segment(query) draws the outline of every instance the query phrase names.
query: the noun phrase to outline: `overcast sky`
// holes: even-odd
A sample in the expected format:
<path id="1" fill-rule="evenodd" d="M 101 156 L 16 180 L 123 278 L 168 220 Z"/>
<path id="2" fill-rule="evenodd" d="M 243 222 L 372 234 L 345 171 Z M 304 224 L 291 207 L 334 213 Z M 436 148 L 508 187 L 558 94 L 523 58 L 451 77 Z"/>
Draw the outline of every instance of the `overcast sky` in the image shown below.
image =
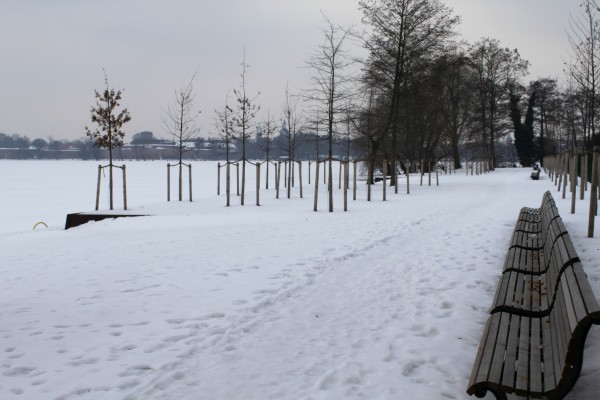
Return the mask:
<path id="1" fill-rule="evenodd" d="M 268 109 L 273 117 L 280 115 L 286 82 L 293 88 L 306 88 L 308 71 L 303 67 L 308 56 L 322 41 L 323 12 L 336 24 L 360 23 L 357 0 L 0 0 L 0 132 L 11 134 L 16 133 L 34 138 L 74 139 L 84 137 L 84 125 L 89 124 L 90 108 L 94 103 L 94 89 L 103 89 L 103 67 L 107 72 L 111 87 L 124 90 L 123 102 L 134 119 L 124 128 L 129 138 L 136 132 L 148 130 L 165 137 L 161 114 L 174 98 L 174 90 L 199 70 L 196 82 L 196 105 L 203 112 L 199 121 L 204 136 L 214 133 L 214 109 L 223 105 L 228 91 L 238 86 L 243 52 L 250 67 L 247 74 L 249 94 L 261 92 L 257 100 L 265 114 Z M 567 30 L 570 16 L 579 14 L 579 0 L 442 0 L 463 18 L 460 29 L 463 39 L 474 42 L 485 36 L 498 39 L 503 47 L 516 48 L 531 63 L 529 79 L 548 76 L 562 78 L 563 59 L 568 58 Z"/>

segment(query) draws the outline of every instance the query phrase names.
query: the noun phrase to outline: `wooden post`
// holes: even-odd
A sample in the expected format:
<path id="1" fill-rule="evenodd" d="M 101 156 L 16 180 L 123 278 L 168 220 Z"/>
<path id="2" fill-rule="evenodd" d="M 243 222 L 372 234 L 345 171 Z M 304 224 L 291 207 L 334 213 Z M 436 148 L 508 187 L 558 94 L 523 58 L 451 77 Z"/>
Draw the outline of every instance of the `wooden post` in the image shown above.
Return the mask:
<path id="1" fill-rule="evenodd" d="M 181 160 L 178 164 L 179 168 L 178 185 L 178 199 L 181 203 L 183 195 L 182 193 L 183 189 L 183 182 L 182 184 L 183 176 L 183 171 L 182 173 L 183 167 Z"/>
<path id="2" fill-rule="evenodd" d="M 167 200 L 169 203 L 170 199 L 170 165 L 168 162 L 167 167 L 168 172 L 167 177 Z"/>
<path id="3" fill-rule="evenodd" d="M 578 156 L 575 152 L 572 157 L 571 176 L 571 214 L 575 214 L 576 202 L 576 198 L 577 176 L 577 164 Z"/>
<path id="4" fill-rule="evenodd" d="M 428 161 L 428 186 L 431 186 L 432 180 L 432 172 L 431 174 L 432 165 L 431 161 L 432 160 Z"/>
<path id="5" fill-rule="evenodd" d="M 407 189 L 407 194 L 410 194 L 410 178 L 411 166 L 411 162 L 409 161 L 407 161 L 406 175 Z"/>
<path id="6" fill-rule="evenodd" d="M 245 186 L 246 180 L 246 159 L 242 159 L 242 177 L 241 194 L 240 203 L 243 207 L 245 204 L 245 194 L 246 184 Z"/>
<path id="7" fill-rule="evenodd" d="M 217 195 L 220 195 L 220 170 L 221 166 L 219 162 L 218 164 L 218 180 L 217 191 Z"/>
<path id="8" fill-rule="evenodd" d="M 240 196 L 240 183 L 239 166 L 239 162 L 238 162 L 234 165 L 236 165 L 236 175 L 237 179 L 236 180 L 237 190 L 236 192 L 237 196 Z"/>
<path id="9" fill-rule="evenodd" d="M 293 184 L 292 180 L 293 181 L 292 177 L 294 169 L 294 162 L 290 160 L 289 159 L 287 166 L 287 168 L 289 168 L 288 174 L 287 187 L 287 198 L 290 199 L 291 197 L 291 189 Z"/>
<path id="10" fill-rule="evenodd" d="M 348 193 L 348 178 L 347 180 L 349 173 L 349 163 L 345 161 L 343 166 L 344 174 L 344 211 L 347 212 L 348 198 L 347 191 Z"/>
<path id="11" fill-rule="evenodd" d="M 565 163 L 563 180 L 563 184 L 562 199 L 566 199 L 566 192 L 568 183 L 569 171 L 569 164 L 570 158 L 567 154 L 565 157 Z"/>
<path id="12" fill-rule="evenodd" d="M 288 161 L 285 161 L 284 164 L 284 187 L 286 187 L 289 185 L 287 184 L 288 178 Z"/>
<path id="13" fill-rule="evenodd" d="M 316 164 L 315 180 L 314 199 L 314 211 L 317 212 L 318 200 L 318 194 L 319 174 L 319 165 L 320 163 L 317 159 Z"/>
<path id="14" fill-rule="evenodd" d="M 348 159 L 345 163 L 347 164 L 348 172 L 345 177 L 347 182 L 346 183 L 346 184 L 349 190 L 350 188 L 350 162 Z"/>
<path id="15" fill-rule="evenodd" d="M 356 201 L 357 189 L 357 162 L 355 159 L 353 162 L 353 201 Z"/>
<path id="16" fill-rule="evenodd" d="M 585 196 L 585 191 L 587 190 L 588 168 L 588 156 L 587 152 L 583 154 L 582 153 L 581 162 L 581 170 L 580 193 L 580 200 L 584 200 Z"/>
<path id="17" fill-rule="evenodd" d="M 269 188 L 269 170 L 270 166 L 269 164 L 269 160 L 267 160 L 265 161 L 266 171 L 266 181 L 265 179 L 266 184 L 265 189 L 268 190 Z"/>
<path id="18" fill-rule="evenodd" d="M 554 166 L 553 171 L 554 169 L 554 185 L 558 185 L 558 175 L 559 175 L 558 171 L 560 168 L 560 157 L 561 156 L 557 155 L 555 157 L 554 155 L 554 160 L 553 162 Z"/>
<path id="19" fill-rule="evenodd" d="M 371 187 L 372 183 L 370 179 L 370 178 L 373 174 L 372 168 L 373 162 L 369 161 L 368 162 L 367 171 L 368 169 L 367 176 L 367 201 L 371 202 Z"/>
<path id="20" fill-rule="evenodd" d="M 278 161 L 276 169 L 277 173 L 276 174 L 276 198 L 279 199 L 280 187 L 281 168 L 281 161 Z"/>
<path id="21" fill-rule="evenodd" d="M 420 186 L 423 186 L 424 172 L 424 163 L 423 159 L 421 159 L 420 170 Z"/>
<path id="22" fill-rule="evenodd" d="M 191 203 L 192 201 L 192 167 L 191 162 L 188 167 L 189 169 L 189 197 Z"/>
<path id="23" fill-rule="evenodd" d="M 302 162 L 300 161 L 298 161 L 298 167 L 299 171 L 298 176 L 299 174 L 299 182 L 300 188 L 299 186 L 300 192 L 300 197 L 302 200 L 303 196 L 303 192 L 302 173 Z"/>
<path id="24" fill-rule="evenodd" d="M 341 160 L 339 163 L 339 182 L 338 189 L 341 189 L 342 187 L 342 171 L 343 163 Z"/>
<path id="25" fill-rule="evenodd" d="M 383 163 L 383 201 L 386 201 L 386 197 L 387 179 L 387 160 L 384 160 Z"/>
<path id="26" fill-rule="evenodd" d="M 231 163 L 229 162 L 227 162 L 226 167 L 226 206 L 230 207 L 230 186 L 231 182 L 230 175 L 230 169 Z"/>
<path id="27" fill-rule="evenodd" d="M 398 194 L 398 175 L 397 160 L 394 161 L 394 162 L 392 174 L 392 178 L 394 181 L 394 193 L 397 194 Z"/>
<path id="28" fill-rule="evenodd" d="M 592 166 L 592 177 L 590 197 L 589 221 L 588 228 L 588 237 L 593 239 L 594 235 L 594 230 L 595 218 L 597 214 L 598 200 L 598 175 L 600 151 L 600 147 L 594 147 L 594 150 Z"/>
<path id="29" fill-rule="evenodd" d="M 127 200 L 126 181 L 126 168 L 125 163 L 122 167 L 123 179 L 123 194 L 124 210 L 127 210 Z"/>
<path id="30" fill-rule="evenodd" d="M 436 176 L 436 186 L 439 186 L 439 171 L 437 165 L 438 167 L 437 163 L 435 163 L 436 167 L 435 166 Z M 447 172 L 447 168 L 446 171 L 444 172 Z"/>
<path id="31" fill-rule="evenodd" d="M 98 167 L 97 192 L 96 197 L 96 203 L 95 210 L 99 210 L 100 195 L 101 179 L 101 175 L 102 167 L 100 164 Z"/>
<path id="32" fill-rule="evenodd" d="M 260 164 L 258 161 L 256 164 L 256 205 L 259 206 L 260 206 Z"/>
<path id="33" fill-rule="evenodd" d="M 291 187 L 295 187 L 295 163 L 292 159 L 292 161 L 290 161 L 291 177 Z"/>
<path id="34" fill-rule="evenodd" d="M 311 161 L 308 161 L 308 184 L 310 187 L 311 183 Z"/>
<path id="35" fill-rule="evenodd" d="M 274 163 L 274 182 L 275 186 L 277 186 L 278 176 L 278 164 L 276 163 Z"/>
<path id="36" fill-rule="evenodd" d="M 564 157 L 563 155 L 559 156 L 559 157 L 557 161 L 557 170 L 556 179 L 557 189 L 559 193 L 561 191 L 562 179 L 562 167 L 564 163 Z"/>

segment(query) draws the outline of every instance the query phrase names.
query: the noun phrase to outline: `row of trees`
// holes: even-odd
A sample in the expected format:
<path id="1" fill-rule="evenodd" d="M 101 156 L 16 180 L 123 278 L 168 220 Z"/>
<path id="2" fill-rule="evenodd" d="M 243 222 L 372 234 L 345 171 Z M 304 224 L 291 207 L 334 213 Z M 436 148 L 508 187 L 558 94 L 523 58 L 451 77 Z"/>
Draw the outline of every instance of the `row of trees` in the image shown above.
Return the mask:
<path id="1" fill-rule="evenodd" d="M 386 158 L 394 166 L 405 160 L 430 161 L 450 157 L 458 169 L 462 160 L 472 157 L 487 159 L 492 171 L 502 160 L 498 156 L 498 144 L 512 136 L 521 164 L 527 166 L 556 151 L 590 148 L 597 140 L 599 57 L 598 5 L 595 0 L 583 0 L 581 15 L 571 17 L 570 37 L 572 52 L 566 66 L 567 84 L 561 86 L 556 78 L 543 78 L 527 83 L 528 63 L 516 49 L 505 48 L 494 38 L 484 38 L 474 43 L 461 42 L 456 34 L 460 18 L 439 0 L 360 0 L 359 6 L 363 14 L 361 27 L 341 27 L 325 17 L 322 44 L 307 59 L 306 66 L 310 72 L 311 86 L 292 94 L 286 85 L 279 119 L 272 119 L 268 109 L 266 119 L 258 122 L 258 94 L 249 96 L 247 88 L 248 65 L 244 55 L 238 88 L 233 91 L 233 103 L 228 93 L 224 106 L 215 111 L 216 124 L 225 145 L 227 161 L 242 161 L 242 205 L 244 201 L 245 166 L 248 159 L 247 146 L 258 128 L 266 141 L 265 155 L 268 161 L 271 151 L 270 144 L 279 128 L 287 135 L 287 159 L 296 159 L 297 134 L 315 131 L 317 154 L 333 159 L 334 137 L 345 134 L 348 144 L 353 140 L 360 145 L 361 155 L 374 166 Z M 176 93 L 174 107 L 166 109 L 165 130 L 180 143 L 180 155 L 186 150 L 182 143 L 198 134 L 195 123 L 198 112 L 193 108 L 195 76 Z M 236 142 L 241 148 L 240 159 L 230 160 L 229 144 Z M 357 44 L 367 52 L 365 57 L 357 59 L 349 49 Z M 392 168 L 391 185 L 397 186 L 397 168 Z M 318 147 L 322 132 L 325 137 L 322 154 Z M 110 136 L 110 122 L 101 129 Z M 87 133 L 101 146 L 107 145 L 91 134 Z M 92 109 L 93 121 L 96 115 L 100 115 L 100 109 Z M 121 120 L 127 122 L 127 112 Z M 330 211 L 334 208 L 330 196 Z"/>

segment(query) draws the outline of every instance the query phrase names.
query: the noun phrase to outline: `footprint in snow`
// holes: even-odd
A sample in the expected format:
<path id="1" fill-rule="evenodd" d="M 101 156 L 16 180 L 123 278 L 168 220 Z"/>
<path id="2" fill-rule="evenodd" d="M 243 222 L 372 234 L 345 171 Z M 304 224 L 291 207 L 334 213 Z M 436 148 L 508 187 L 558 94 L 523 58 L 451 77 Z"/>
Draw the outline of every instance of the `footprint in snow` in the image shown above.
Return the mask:
<path id="1" fill-rule="evenodd" d="M 120 377 L 138 376 L 154 369 L 151 366 L 143 364 L 139 365 L 138 365 L 127 367 L 127 369 L 117 375 Z"/>
<path id="2" fill-rule="evenodd" d="M 12 377 L 28 375 L 37 369 L 33 367 L 16 367 L 8 370 L 3 373 L 4 376 L 8 377 Z"/>
<path id="3" fill-rule="evenodd" d="M 454 308 L 454 305 L 451 303 L 447 301 L 444 301 L 441 306 L 442 309 L 446 309 L 446 310 Z"/>
<path id="4" fill-rule="evenodd" d="M 425 360 L 412 360 L 405 364 L 402 371 L 403 376 L 408 377 L 410 377 L 414 375 L 419 369 L 421 367 L 425 364 Z"/>

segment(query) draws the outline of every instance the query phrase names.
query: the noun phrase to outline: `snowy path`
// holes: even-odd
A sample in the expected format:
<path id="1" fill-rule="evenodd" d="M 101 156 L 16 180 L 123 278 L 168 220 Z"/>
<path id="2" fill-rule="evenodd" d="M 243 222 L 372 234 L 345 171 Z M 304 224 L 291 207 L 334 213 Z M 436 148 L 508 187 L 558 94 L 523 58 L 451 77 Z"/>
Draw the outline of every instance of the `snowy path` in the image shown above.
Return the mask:
<path id="1" fill-rule="evenodd" d="M 181 215 L 100 222 L 74 230 L 0 235 L 5 246 L 0 271 L 0 399 L 185 399 L 399 399 L 466 399 L 466 385 L 515 221 L 521 206 L 538 206 L 544 191 L 552 188 L 549 181 L 531 182 L 528 170 L 502 170 L 482 177 L 447 176 L 439 188 L 415 187 L 410 195 L 390 196 L 390 202 L 352 203 L 350 213 L 313 213 L 306 210 L 309 200 L 283 200 L 258 208 L 210 208 L 219 218 L 207 214 L 206 205 L 185 207 Z M 590 351 L 600 354 L 599 330 L 591 330 Z M 583 382 L 577 398 L 586 398 L 598 384 Z M 110 248 L 113 256 L 97 257 L 102 245 Z M 582 381 L 593 375 L 594 367 L 585 369 Z M 589 274 L 595 288 L 600 286 L 598 275 Z M 586 255 L 592 263 L 593 252 Z"/>
<path id="2" fill-rule="evenodd" d="M 163 384 L 135 394 L 131 398 L 153 397 L 171 399 L 183 398 L 260 399 L 397 399 L 410 387 L 411 399 L 466 398 L 464 391 L 488 306 L 491 301 L 503 251 L 492 244 L 498 241 L 505 243 L 512 229 L 503 215 L 489 215 L 507 198 L 498 194 L 514 190 L 514 179 L 505 179 L 469 198 L 449 190 L 447 195 L 457 195 L 458 205 L 450 198 L 424 215 L 417 202 L 405 205 L 414 210 L 403 210 L 401 219 L 391 216 L 388 228 L 375 229 L 383 233 L 375 243 L 320 262 L 327 266 L 314 282 L 279 299 L 276 304 L 265 309 L 260 316 L 226 332 L 217 345 L 196 358 L 194 364 L 181 369 L 183 394 Z M 469 224 L 457 224 L 458 214 L 468 218 Z M 465 242 L 473 249 L 465 255 Z M 509 212 L 509 221 L 517 213 Z M 482 303 L 479 298 L 491 299 Z"/>

